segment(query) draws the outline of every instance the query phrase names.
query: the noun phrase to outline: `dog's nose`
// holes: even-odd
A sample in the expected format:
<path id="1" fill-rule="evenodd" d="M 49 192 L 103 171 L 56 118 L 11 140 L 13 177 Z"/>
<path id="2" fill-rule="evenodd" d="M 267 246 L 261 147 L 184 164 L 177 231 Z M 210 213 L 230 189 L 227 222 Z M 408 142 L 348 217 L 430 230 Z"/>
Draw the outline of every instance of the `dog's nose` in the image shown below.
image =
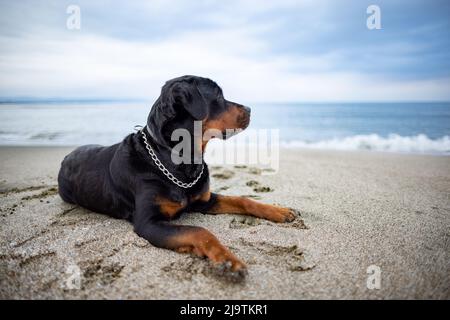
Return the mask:
<path id="1" fill-rule="evenodd" d="M 244 106 L 243 105 L 243 109 L 249 114 L 251 113 L 251 108 Z"/>

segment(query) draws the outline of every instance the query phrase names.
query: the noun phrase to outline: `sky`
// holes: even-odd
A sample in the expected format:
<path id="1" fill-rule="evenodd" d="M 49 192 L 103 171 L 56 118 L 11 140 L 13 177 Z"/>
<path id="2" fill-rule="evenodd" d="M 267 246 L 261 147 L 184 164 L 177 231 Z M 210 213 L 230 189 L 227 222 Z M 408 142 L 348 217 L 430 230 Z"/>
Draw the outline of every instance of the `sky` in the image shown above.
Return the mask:
<path id="1" fill-rule="evenodd" d="M 156 100 L 164 81 L 187 74 L 209 77 L 221 85 L 226 98 L 244 103 L 267 102 L 398 101 L 450 101 L 450 1 L 311 0 L 299 1 L 286 0 L 260 1 L 256 0 L 200 1 L 185 0 L 85 1 L 0 0 L 0 98 L 23 97 L 84 99 L 93 98 L 133 99 Z M 370 15 L 366 11 L 369 5 L 378 5 L 381 13 L 381 29 L 368 30 L 366 22 Z M 77 5 L 80 9 L 80 29 L 67 29 L 67 19 L 71 17 L 66 11 L 69 5 Z"/>

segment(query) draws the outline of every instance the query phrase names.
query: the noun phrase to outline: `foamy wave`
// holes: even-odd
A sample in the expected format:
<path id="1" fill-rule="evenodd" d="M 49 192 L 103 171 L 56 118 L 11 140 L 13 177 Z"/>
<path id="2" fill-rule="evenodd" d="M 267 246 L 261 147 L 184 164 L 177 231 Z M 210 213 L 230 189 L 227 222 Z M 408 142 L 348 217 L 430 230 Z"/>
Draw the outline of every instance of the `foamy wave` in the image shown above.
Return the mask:
<path id="1" fill-rule="evenodd" d="M 367 150 L 389 152 L 413 153 L 444 154 L 450 155 L 450 136 L 444 136 L 438 139 L 431 139 L 425 135 L 421 134 L 414 136 L 401 136 L 397 134 L 392 134 L 387 137 L 383 137 L 376 134 L 358 135 L 315 142 L 295 141 L 281 143 L 283 147 L 298 148 L 331 149 L 340 150 Z"/>

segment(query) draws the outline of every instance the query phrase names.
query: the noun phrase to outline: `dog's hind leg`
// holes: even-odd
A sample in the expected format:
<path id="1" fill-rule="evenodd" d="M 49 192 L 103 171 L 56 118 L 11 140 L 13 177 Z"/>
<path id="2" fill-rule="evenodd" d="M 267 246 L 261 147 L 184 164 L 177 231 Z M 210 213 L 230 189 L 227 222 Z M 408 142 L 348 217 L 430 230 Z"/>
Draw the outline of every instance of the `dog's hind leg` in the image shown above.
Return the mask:
<path id="1" fill-rule="evenodd" d="M 72 197 L 72 192 L 71 190 L 69 181 L 62 176 L 61 171 L 60 172 L 58 176 L 58 192 L 60 196 L 65 202 L 70 203 L 75 203 L 75 201 Z"/>

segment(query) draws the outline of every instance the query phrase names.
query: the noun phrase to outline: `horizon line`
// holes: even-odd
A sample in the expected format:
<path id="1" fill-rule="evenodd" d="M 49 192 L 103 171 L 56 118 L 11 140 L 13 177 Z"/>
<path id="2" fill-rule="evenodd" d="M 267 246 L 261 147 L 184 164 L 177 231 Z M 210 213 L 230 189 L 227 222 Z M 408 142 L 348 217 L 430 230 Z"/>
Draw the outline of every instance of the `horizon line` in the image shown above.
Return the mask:
<path id="1" fill-rule="evenodd" d="M 152 102 L 153 100 L 141 98 L 134 98 L 126 97 L 122 98 L 106 97 L 83 97 L 79 98 L 69 97 L 0 97 L 0 104 L 8 104 L 21 103 L 26 104 L 49 103 L 98 103 L 121 102 Z M 319 100 L 312 101 L 300 100 L 298 101 L 282 101 L 260 102 L 249 102 L 252 104 L 266 105 L 271 104 L 323 104 L 328 103 L 332 104 L 345 103 L 359 103 L 363 104 L 380 103 L 450 103 L 450 100 L 396 100 L 392 101 L 386 100 L 347 100 L 317 101 Z"/>

